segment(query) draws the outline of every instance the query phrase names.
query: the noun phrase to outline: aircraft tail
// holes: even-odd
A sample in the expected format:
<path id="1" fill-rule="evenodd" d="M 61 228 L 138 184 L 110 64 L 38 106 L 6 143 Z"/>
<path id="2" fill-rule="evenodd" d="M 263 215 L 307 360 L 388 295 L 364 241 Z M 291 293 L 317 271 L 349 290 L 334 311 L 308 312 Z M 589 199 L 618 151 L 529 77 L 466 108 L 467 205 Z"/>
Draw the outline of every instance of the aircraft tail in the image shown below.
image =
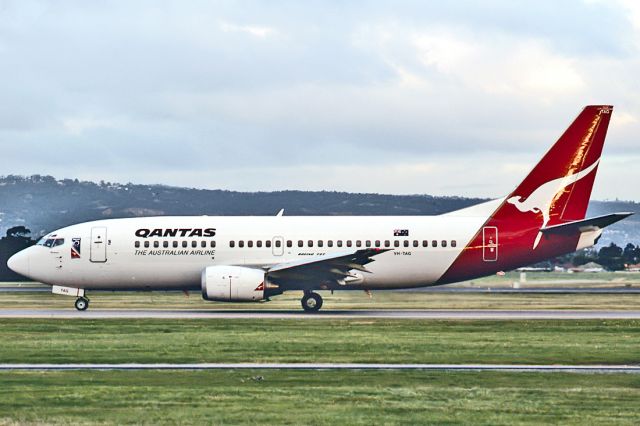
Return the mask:
<path id="1" fill-rule="evenodd" d="M 531 213 L 542 216 L 543 222 L 542 228 L 552 225 L 583 219 L 586 213 L 591 193 L 613 108 L 612 106 L 587 106 L 583 110 L 536 166 L 506 200 L 507 204 L 514 206 L 521 213 Z M 518 216 L 517 212 L 506 205 L 495 214 Z"/>
<path id="2" fill-rule="evenodd" d="M 608 105 L 593 105 L 585 107 L 579 115 L 527 176 L 508 197 L 503 200 L 443 277 L 443 281 L 452 282 L 460 279 L 457 275 L 467 265 L 484 265 L 481 269 L 485 275 L 494 271 L 507 270 L 573 251 L 582 246 L 592 245 L 603 230 L 591 234 L 591 245 L 584 241 L 585 235 L 578 231 L 569 235 L 557 233 L 545 233 L 544 230 L 554 226 L 582 220 L 585 216 L 602 151 L 613 107 Z"/>

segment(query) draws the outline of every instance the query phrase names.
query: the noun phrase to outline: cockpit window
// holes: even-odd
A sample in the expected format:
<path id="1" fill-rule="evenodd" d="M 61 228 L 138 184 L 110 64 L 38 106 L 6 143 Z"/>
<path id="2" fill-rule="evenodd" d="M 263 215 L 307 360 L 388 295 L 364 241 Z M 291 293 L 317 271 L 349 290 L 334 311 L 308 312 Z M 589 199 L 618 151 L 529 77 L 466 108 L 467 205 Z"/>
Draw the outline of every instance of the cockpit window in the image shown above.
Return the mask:
<path id="1" fill-rule="evenodd" d="M 37 245 L 41 245 L 50 248 L 63 245 L 64 243 L 64 239 L 62 238 L 43 238 L 38 241 Z"/>

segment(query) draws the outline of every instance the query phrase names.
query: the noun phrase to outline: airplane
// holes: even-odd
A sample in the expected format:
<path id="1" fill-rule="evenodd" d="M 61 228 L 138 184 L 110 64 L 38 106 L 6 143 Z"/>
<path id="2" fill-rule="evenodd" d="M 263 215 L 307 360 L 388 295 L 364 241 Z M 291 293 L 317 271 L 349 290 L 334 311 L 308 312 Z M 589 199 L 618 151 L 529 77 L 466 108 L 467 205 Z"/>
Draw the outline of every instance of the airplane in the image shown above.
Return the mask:
<path id="1" fill-rule="evenodd" d="M 606 227 L 633 214 L 617 213 L 584 219 L 613 109 L 611 105 L 592 105 L 584 108 L 573 122 L 521 183 L 508 196 L 438 216 L 327 216 L 305 217 L 279 215 L 273 216 L 217 217 L 213 216 L 147 217 L 99 220 L 66 227 L 46 235 L 38 243 L 15 254 L 8 261 L 9 268 L 26 277 L 52 286 L 52 293 L 76 297 L 75 308 L 82 311 L 89 307 L 88 290 L 167 290 L 200 291 L 205 301 L 252 302 L 264 301 L 288 291 L 302 291 L 301 305 L 305 312 L 316 312 L 322 307 L 323 299 L 317 291 L 399 289 L 442 285 L 500 273 L 595 245 Z M 489 173 L 494 164 L 477 164 Z"/>

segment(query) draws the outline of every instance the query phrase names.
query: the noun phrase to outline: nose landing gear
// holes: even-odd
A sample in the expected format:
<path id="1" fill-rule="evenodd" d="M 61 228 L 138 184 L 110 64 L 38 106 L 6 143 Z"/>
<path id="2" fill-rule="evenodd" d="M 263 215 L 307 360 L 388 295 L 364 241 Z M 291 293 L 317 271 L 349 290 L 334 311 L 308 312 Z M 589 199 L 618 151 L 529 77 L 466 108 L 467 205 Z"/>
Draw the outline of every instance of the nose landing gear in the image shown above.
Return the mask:
<path id="1" fill-rule="evenodd" d="M 322 297 L 318 294 L 314 292 L 310 291 L 306 291 L 303 296 L 301 300 L 301 304 L 303 308 L 306 312 L 316 312 L 322 307 L 323 301 Z"/>
<path id="2" fill-rule="evenodd" d="M 89 305 L 89 299 L 85 297 L 78 297 L 75 302 L 75 308 L 80 311 L 83 311 L 87 309 Z"/>

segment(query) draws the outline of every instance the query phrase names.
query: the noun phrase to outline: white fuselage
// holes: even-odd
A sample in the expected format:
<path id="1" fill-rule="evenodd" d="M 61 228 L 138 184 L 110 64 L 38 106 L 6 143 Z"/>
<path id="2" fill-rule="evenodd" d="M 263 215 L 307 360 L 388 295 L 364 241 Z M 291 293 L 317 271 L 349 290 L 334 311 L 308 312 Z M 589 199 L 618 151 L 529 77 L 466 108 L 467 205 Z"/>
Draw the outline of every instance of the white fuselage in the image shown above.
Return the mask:
<path id="1" fill-rule="evenodd" d="M 218 265 L 232 265 L 266 269 L 272 266 L 308 258 L 315 258 L 338 252 L 352 251 L 369 246 L 391 249 L 380 254 L 366 268 L 372 273 L 359 273 L 357 282 L 343 288 L 377 289 L 428 286 L 437 282 L 471 240 L 487 218 L 486 214 L 475 215 L 451 216 L 301 217 L 285 216 L 261 217 L 154 217 L 102 220 L 70 226 L 51 233 L 42 240 L 56 239 L 65 241 L 51 248 L 41 244 L 26 250 L 28 276 L 47 284 L 86 289 L 142 290 L 169 289 L 200 289 L 203 268 Z M 78 257 L 71 254 L 74 239 L 79 249 Z M 168 228 L 176 236 L 163 236 Z M 216 235 L 204 235 L 203 229 Z"/>

